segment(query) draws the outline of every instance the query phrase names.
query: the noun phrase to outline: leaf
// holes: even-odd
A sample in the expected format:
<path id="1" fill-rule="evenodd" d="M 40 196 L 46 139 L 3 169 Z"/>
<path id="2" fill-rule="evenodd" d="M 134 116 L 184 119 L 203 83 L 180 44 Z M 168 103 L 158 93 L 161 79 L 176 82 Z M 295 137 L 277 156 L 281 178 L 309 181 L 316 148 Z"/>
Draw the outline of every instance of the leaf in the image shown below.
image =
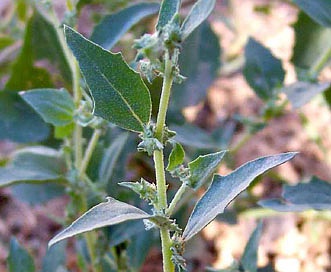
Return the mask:
<path id="1" fill-rule="evenodd" d="M 185 156 L 185 152 L 181 144 L 180 144 L 176 142 L 174 145 L 172 150 L 169 156 L 168 165 L 166 169 L 167 171 L 171 171 L 175 170 L 175 168 L 182 164 L 184 161 Z"/>
<path id="2" fill-rule="evenodd" d="M 198 0 L 193 6 L 190 12 L 184 21 L 181 28 L 182 32 L 182 40 L 184 40 L 209 16 L 215 6 L 216 0 Z"/>
<path id="3" fill-rule="evenodd" d="M 65 162 L 61 157 L 60 153 L 53 149 L 45 147 L 39 146 L 25 148 L 15 153 L 13 159 L 11 163 L 5 167 L 0 168 L 0 187 L 2 187 L 24 182 L 44 182 L 48 181 L 55 180 L 62 178 L 66 170 Z"/>
<path id="4" fill-rule="evenodd" d="M 58 197 L 65 194 L 65 189 L 63 185 L 62 186 L 54 182 L 48 182 L 43 184 L 37 183 L 39 184 L 19 184 L 11 186 L 11 193 L 14 198 L 18 199 L 22 202 L 28 203 L 28 204 L 33 206 L 42 204 L 49 201 L 54 198 Z"/>
<path id="5" fill-rule="evenodd" d="M 142 132 L 145 125 L 149 122 L 151 113 L 151 100 L 149 92 L 139 75 L 126 64 L 121 54 L 114 54 L 105 50 L 97 45 L 86 39 L 81 35 L 69 27 L 65 26 L 65 33 L 69 47 L 70 47 L 79 63 L 82 72 L 89 87 L 95 103 L 95 115 L 99 116 L 125 129 L 138 132 Z"/>
<path id="6" fill-rule="evenodd" d="M 177 109 L 198 104 L 202 100 L 206 97 L 208 89 L 217 77 L 217 73 L 220 67 L 220 52 L 221 52 L 219 40 L 218 38 L 211 28 L 207 21 L 197 28 L 193 33 L 183 44 L 183 48 L 179 57 L 179 65 L 181 68 L 181 73 L 188 78 L 181 84 L 175 84 L 173 90 L 173 107 Z"/>
<path id="7" fill-rule="evenodd" d="M 66 254 L 65 248 L 67 243 L 63 242 L 56 245 L 55 245 L 47 250 L 45 257 L 43 259 L 42 264 L 42 268 L 41 272 L 49 272 L 53 271 L 56 272 L 65 271 Z"/>
<path id="8" fill-rule="evenodd" d="M 145 212 L 131 205 L 121 202 L 110 197 L 108 197 L 107 202 L 101 203 L 95 206 L 88 211 L 80 217 L 75 221 L 68 227 L 51 239 L 49 243 L 49 247 L 62 240 L 73 236 L 79 234 L 99 228 L 112 225 L 118 224 L 126 221 L 131 220 L 145 219 L 153 217 Z"/>
<path id="9" fill-rule="evenodd" d="M 179 142 L 185 146 L 187 146 L 204 149 L 211 149 L 216 148 L 219 146 L 218 145 L 211 136 L 206 132 L 200 128 L 189 124 L 186 124 L 181 126 L 175 125 L 171 126 L 170 129 L 176 131 L 176 133 L 175 140 Z"/>
<path id="10" fill-rule="evenodd" d="M 289 152 L 276 155 L 258 158 L 245 164 L 238 168 L 227 176 L 215 175 L 213 179 L 212 183 L 207 191 L 198 202 L 195 206 L 183 234 L 183 240 L 187 241 L 200 231 L 215 218 L 218 214 L 222 213 L 228 204 L 239 194 L 248 187 L 251 182 L 258 176 L 266 171 L 291 159 L 297 154 L 293 152 Z"/>
<path id="11" fill-rule="evenodd" d="M 313 0 L 315 1 L 307 0 L 294 0 L 294 4 L 295 3 L 306 13 L 314 20 L 320 24 L 326 27 L 331 27 L 331 2 L 328 0 Z"/>
<path id="12" fill-rule="evenodd" d="M 261 223 L 263 222 L 259 222 L 256 228 L 251 235 L 247 244 L 245 248 L 244 253 L 241 259 L 241 263 L 245 271 L 250 272 L 257 272 L 257 253 L 259 241 L 261 237 L 263 224 Z"/>
<path id="13" fill-rule="evenodd" d="M 69 124 L 73 122 L 73 118 L 75 107 L 73 100 L 67 90 L 63 89 L 58 90 L 56 89 L 36 89 L 28 91 L 22 92 L 20 94 L 25 101 L 42 117 L 44 121 L 51 124 L 55 126 L 64 126 Z"/>
<path id="14" fill-rule="evenodd" d="M 305 14 L 301 12 L 299 14 L 297 22 L 294 24 L 295 36 L 295 45 L 293 51 L 293 55 L 291 60 L 296 67 L 299 79 L 306 80 L 311 78 L 308 77 L 316 77 L 322 68 L 328 64 L 325 61 L 325 65 L 321 67 L 309 75 L 306 74 L 311 69 L 315 69 L 316 66 L 324 56 L 331 46 L 331 29 L 325 28 L 320 25 L 316 23 L 309 17 Z"/>
<path id="15" fill-rule="evenodd" d="M 245 60 L 246 60 L 244 68 L 243 73 L 249 85 L 262 100 L 267 100 L 275 98 L 277 94 L 274 88 L 280 87 L 284 81 L 285 73 L 280 60 L 273 56 L 269 49 L 265 48 L 264 46 L 254 39 L 250 38 L 245 48 Z"/>
<path id="16" fill-rule="evenodd" d="M 7 139 L 12 141 L 21 143 L 38 142 L 44 140 L 49 134 L 50 129 L 47 124 L 45 124 L 38 114 L 28 105 L 24 101 L 16 92 L 4 91 L 0 91 L 0 139 Z"/>
<path id="17" fill-rule="evenodd" d="M 227 151 L 221 151 L 215 153 L 202 156 L 200 156 L 196 159 L 188 164 L 190 170 L 190 174 L 189 181 L 188 185 L 195 190 L 199 189 L 214 172 L 216 171 L 226 152 Z"/>
<path id="18" fill-rule="evenodd" d="M 0 50 L 2 50 L 11 45 L 14 43 L 14 39 L 8 36 L 0 36 Z"/>
<path id="19" fill-rule="evenodd" d="M 117 164 L 120 155 L 128 139 L 128 134 L 126 133 L 122 133 L 116 137 L 110 145 L 105 151 L 99 167 L 99 171 L 98 178 L 99 176 L 99 181 L 105 184 L 109 182 L 113 174 L 115 167 Z"/>
<path id="20" fill-rule="evenodd" d="M 107 49 L 111 49 L 130 28 L 144 18 L 154 14 L 159 10 L 159 4 L 155 3 L 140 3 L 131 6 L 116 13 L 104 17 L 103 19 L 94 29 L 90 39 L 97 44 Z"/>
<path id="21" fill-rule="evenodd" d="M 156 27 L 157 30 L 159 30 L 165 26 L 173 17 L 176 13 L 179 13 L 179 11 L 181 4 L 181 0 L 163 0 L 161 4 L 161 7 L 159 12 L 158 21 Z"/>
<path id="22" fill-rule="evenodd" d="M 54 78 L 58 82 L 66 83 L 69 87 L 71 84 L 71 72 L 67 61 L 64 54 L 54 26 L 35 10 L 33 15 L 28 22 L 24 38 L 24 43 L 20 53 L 12 68 L 11 76 L 6 84 L 5 90 L 18 91 L 36 88 L 53 87 L 53 82 Z M 56 77 L 52 78 L 48 71 L 35 66 L 35 60 L 48 60 L 53 66 L 52 68 L 61 74 L 60 78 L 57 73 L 53 71 L 52 75 L 56 75 Z"/>
<path id="23" fill-rule="evenodd" d="M 283 188 L 282 199 L 275 199 L 265 200 L 259 201 L 259 205 L 263 207 L 272 209 L 277 211 L 284 212 L 296 212 L 308 210 L 312 209 L 319 210 L 331 210 L 331 184 L 325 181 L 319 179 L 314 176 L 309 183 L 300 183 L 294 186 L 290 186 L 286 185 Z"/>
<path id="24" fill-rule="evenodd" d="M 330 83 L 315 83 L 305 82 L 299 81 L 283 88 L 282 87 L 282 92 L 284 92 L 287 96 L 291 103 L 294 108 L 299 108 L 306 104 L 307 103 L 315 96 L 320 93 L 325 91 L 326 90 L 330 87 Z"/>
<path id="25" fill-rule="evenodd" d="M 7 264 L 9 272 L 33 272 L 35 271 L 35 267 L 34 262 L 32 258 L 28 252 L 20 245 L 16 239 L 17 238 L 11 238 L 10 243 L 9 255 L 7 260 Z"/>

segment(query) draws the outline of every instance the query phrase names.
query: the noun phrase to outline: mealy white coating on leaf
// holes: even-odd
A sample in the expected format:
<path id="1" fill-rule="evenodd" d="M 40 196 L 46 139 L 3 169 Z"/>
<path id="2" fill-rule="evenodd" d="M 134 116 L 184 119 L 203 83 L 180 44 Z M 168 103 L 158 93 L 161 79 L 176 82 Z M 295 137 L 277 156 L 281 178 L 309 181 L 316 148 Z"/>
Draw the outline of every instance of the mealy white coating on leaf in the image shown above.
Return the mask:
<path id="1" fill-rule="evenodd" d="M 80 217 L 76 220 L 69 226 L 49 241 L 49 247 L 58 242 L 62 240 L 73 236 L 79 234 L 99 228 L 116 224 L 130 220 L 145 219 L 153 217 L 142 210 L 135 207 L 126 203 L 119 201 L 110 197 L 107 197 L 107 202 L 101 203 L 93 207 Z"/>
<path id="2" fill-rule="evenodd" d="M 293 158 L 298 153 L 292 152 L 259 158 L 258 159 L 248 162 L 226 176 L 215 175 L 212 184 L 196 205 L 190 217 L 182 236 L 183 240 L 187 241 L 200 231 L 215 218 L 218 214 L 223 213 L 227 205 L 240 193 L 247 188 L 254 179 L 266 171 L 287 161 Z"/>

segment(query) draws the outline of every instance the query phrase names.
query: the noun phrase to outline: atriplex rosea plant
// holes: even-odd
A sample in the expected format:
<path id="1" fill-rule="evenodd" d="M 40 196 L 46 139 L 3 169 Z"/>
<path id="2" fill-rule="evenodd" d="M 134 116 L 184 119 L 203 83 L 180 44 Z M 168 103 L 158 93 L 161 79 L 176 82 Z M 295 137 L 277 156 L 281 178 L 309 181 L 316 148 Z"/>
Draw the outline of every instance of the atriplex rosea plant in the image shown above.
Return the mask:
<path id="1" fill-rule="evenodd" d="M 197 203 L 185 227 L 177 224 L 173 217 L 183 195 L 191 190 L 196 191 L 205 184 L 223 159 L 225 151 L 203 155 L 185 165 L 185 150 L 175 137 L 175 132 L 166 127 L 166 118 L 173 82 L 179 84 L 186 79 L 181 74 L 178 62 L 184 41 L 209 15 L 216 2 L 212 0 L 200 0 L 194 5 L 186 19 L 182 22 L 179 15 L 180 1 L 162 1 L 155 33 L 151 35 L 147 34 L 135 42 L 134 46 L 138 51 L 136 59 L 140 72 L 149 81 L 153 81 L 156 77 L 164 80 L 156 119 L 152 121 L 150 92 L 138 74 L 126 64 L 121 54 L 114 54 L 108 51 L 129 26 L 143 17 L 156 12 L 157 4 L 142 4 L 132 7 L 136 12 L 136 16 L 130 16 L 129 8 L 106 20 L 120 30 L 113 35 L 103 36 L 103 29 L 95 29 L 90 42 L 72 28 L 64 26 L 66 42 L 61 28 L 57 28 L 57 33 L 48 25 L 47 29 L 40 29 L 37 16 L 30 24 L 31 28 L 47 31 L 48 37 L 54 35 L 59 39 L 58 58 L 64 59 L 63 64 L 60 68 L 67 76 L 63 86 L 71 90 L 73 95 L 64 89 L 41 88 L 50 86 L 42 69 L 35 69 L 27 56 L 34 55 L 38 59 L 45 54 L 42 47 L 34 48 L 27 42 L 17 63 L 25 63 L 24 70 L 20 71 L 21 81 L 26 81 L 25 91 L 20 93 L 21 97 L 40 115 L 45 122 L 54 126 L 55 136 L 64 141 L 61 150 L 42 147 L 31 147 L 17 152 L 12 162 L 0 174 L 1 186 L 30 181 L 45 182 L 55 180 L 64 185 L 72 201 L 68 210 L 69 219 L 86 212 L 67 228 L 51 240 L 50 245 L 76 234 L 85 233 L 85 238 L 93 270 L 102 271 L 102 260 L 107 254 L 102 242 L 94 232 L 85 232 L 98 228 L 135 220 L 144 220 L 147 229 L 158 229 L 161 237 L 164 271 L 174 271 L 175 267 L 185 270 L 185 261 L 183 255 L 185 243 L 201 230 L 219 214 L 223 212 L 225 207 L 259 175 L 271 168 L 285 162 L 293 157 L 295 153 L 287 153 L 265 157 L 249 162 L 226 176 L 215 175 L 209 188 Z M 106 184 L 119 152 L 113 152 L 101 166 L 98 178 L 92 179 L 87 173 L 88 167 L 92 162 L 92 156 L 98 148 L 98 141 L 111 124 L 140 135 L 141 140 L 137 149 L 153 157 L 156 176 L 156 184 L 148 182 L 142 178 L 140 182 L 125 182 L 121 181 L 120 185 L 129 188 L 150 205 L 151 209 L 142 209 L 109 197 L 107 202 L 103 202 L 88 210 L 92 204 L 105 198 Z M 168 202 L 166 172 L 181 182 L 180 188 Z M 119 149 L 125 145 L 126 134 L 121 134 L 109 149 Z M 283 78 L 283 72 L 276 61 L 277 80 L 267 87 L 274 89 Z M 7 89 L 20 89 L 18 79 L 14 77 L 7 82 Z M 4 93 L 5 101 L 11 103 L 17 99 L 16 95 Z M 51 10 L 47 10 L 50 19 L 55 26 L 60 25 Z M 83 131 L 87 134 L 92 131 L 89 142 L 85 145 Z M 36 87 L 30 75 L 35 75 L 40 88 L 27 90 Z M 168 159 L 163 155 L 166 147 L 172 150 Z M 41 126 L 40 135 L 47 134 L 47 127 Z M 247 48 L 256 48 L 252 39 Z M 31 132 L 25 134 L 15 137 L 31 137 Z M 12 241 L 12 248 L 17 248 L 17 243 Z M 86 83 L 80 78 L 80 70 Z M 118 272 L 129 268 L 117 268 Z M 249 70 L 245 69 L 246 75 L 250 76 Z M 124 25 L 125 19 L 131 23 Z"/>
<path id="2" fill-rule="evenodd" d="M 155 228 L 159 230 L 161 239 L 164 271 L 185 270 L 185 261 L 183 254 L 185 243 L 199 232 L 219 214 L 223 212 L 226 206 L 260 174 L 293 158 L 296 153 L 287 153 L 259 158 L 242 166 L 227 176 L 215 175 L 209 188 L 197 203 L 186 225 L 183 229 L 172 218 L 173 212 L 182 196 L 188 188 L 196 190 L 201 186 L 220 163 L 225 153 L 224 151 L 202 156 L 191 162 L 186 167 L 183 163 L 185 155 L 183 147 L 173 139 L 176 133 L 166 126 L 166 115 L 171 93 L 172 85 L 174 81 L 179 83 L 185 79 L 180 73 L 178 62 L 182 42 L 206 19 L 214 7 L 215 0 L 199 0 L 182 23 L 179 15 L 180 1 L 166 1 L 162 2 L 155 34 L 147 34 L 135 42 L 135 47 L 138 51 L 136 60 L 139 61 L 141 73 L 150 81 L 157 77 L 163 77 L 163 83 L 156 123 L 151 120 L 151 101 L 149 91 L 139 75 L 126 64 L 121 55 L 112 53 L 85 38 L 69 26 L 64 27 L 66 41 L 77 61 L 91 94 L 96 129 L 87 148 L 84 160 L 78 159 L 80 155 L 76 153 L 76 164 L 71 167 L 77 174 L 77 182 L 84 178 L 86 167 L 100 133 L 100 129 L 106 120 L 122 128 L 139 134 L 141 140 L 137 149 L 153 157 L 156 176 L 156 184 L 149 183 L 143 179 L 139 182 L 122 182 L 121 185 L 130 188 L 151 205 L 150 213 L 110 197 L 104 202 L 94 206 L 51 240 L 50 246 L 66 238 L 102 227 L 118 224 L 130 220 L 144 220 L 147 229 Z M 70 99 L 66 91 L 50 90 L 43 89 L 22 93 L 23 98 L 41 114 L 55 110 L 51 107 L 44 111 L 45 99 L 49 94 L 52 98 L 58 96 L 59 105 L 73 109 L 75 104 Z M 165 170 L 180 180 L 182 185 L 168 205 L 166 174 Z M 163 149 L 168 144 L 174 146 L 168 160 L 168 166 L 165 167 Z M 79 124 L 75 124 L 75 145 L 80 141 L 81 134 Z M 76 106 L 82 98 L 78 82 L 76 82 Z M 97 261 L 93 258 L 94 252 L 90 251 L 95 271 L 101 271 Z M 66 118 L 62 118 L 59 125 L 67 125 Z M 87 242 L 92 243 L 95 238 L 88 235 Z M 74 62 L 70 65 L 75 66 Z"/>

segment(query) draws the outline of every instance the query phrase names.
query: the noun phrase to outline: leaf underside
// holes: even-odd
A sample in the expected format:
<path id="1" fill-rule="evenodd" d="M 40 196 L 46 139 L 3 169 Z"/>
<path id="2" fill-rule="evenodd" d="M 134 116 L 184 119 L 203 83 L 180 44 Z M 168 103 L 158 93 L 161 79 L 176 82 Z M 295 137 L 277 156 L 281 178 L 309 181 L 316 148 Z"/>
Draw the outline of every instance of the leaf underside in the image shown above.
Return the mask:
<path id="1" fill-rule="evenodd" d="M 213 179 L 212 183 L 207 191 L 197 203 L 190 217 L 186 227 L 183 233 L 183 240 L 188 240 L 200 231 L 215 218 L 218 214 L 223 213 L 227 205 L 240 193 L 247 188 L 254 179 L 266 171 L 291 159 L 297 154 L 293 152 L 289 152 L 271 156 L 263 157 L 249 162 L 243 165 L 228 175 L 226 176 L 215 175 Z"/>

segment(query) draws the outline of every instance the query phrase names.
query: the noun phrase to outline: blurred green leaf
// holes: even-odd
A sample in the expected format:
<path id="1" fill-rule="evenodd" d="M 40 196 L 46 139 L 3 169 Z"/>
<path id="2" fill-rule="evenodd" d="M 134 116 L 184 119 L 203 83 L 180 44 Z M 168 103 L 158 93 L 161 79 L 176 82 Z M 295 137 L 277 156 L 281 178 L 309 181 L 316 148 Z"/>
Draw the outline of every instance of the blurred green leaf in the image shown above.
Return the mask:
<path id="1" fill-rule="evenodd" d="M 47 124 L 45 124 L 38 114 L 28 105 L 24 101 L 17 92 L 4 91 L 0 91 L 0 139 L 8 139 L 12 141 L 24 143 L 31 142 L 37 142 L 45 139 L 49 134 L 50 129 Z"/>
<path id="2" fill-rule="evenodd" d="M 190 12 L 184 21 L 181 28 L 182 32 L 182 40 L 184 40 L 202 23 L 206 20 L 212 11 L 215 5 L 216 1 L 217 0 L 198 0 L 193 6 Z"/>
<path id="3" fill-rule="evenodd" d="M 45 182 L 62 178 L 66 170 L 65 161 L 61 158 L 61 154 L 56 150 L 49 148 L 41 146 L 35 146 L 29 147 L 20 150 L 15 153 L 12 161 L 5 167 L 0 168 L 0 187 L 8 186 L 13 184 L 25 182 Z"/>
<path id="4" fill-rule="evenodd" d="M 246 79 L 250 86 L 260 98 L 264 100 L 268 100 L 273 99 L 277 95 L 276 88 L 282 86 L 284 80 L 285 74 L 282 64 L 280 60 L 273 56 L 269 49 L 265 47 L 253 38 L 250 38 L 245 48 L 245 58 L 246 60 L 244 68 L 243 73 Z"/>
<path id="5" fill-rule="evenodd" d="M 200 156 L 196 159 L 188 164 L 190 171 L 190 176 L 188 180 L 188 185 L 195 190 L 199 189 L 215 171 L 216 171 L 226 152 L 227 151 L 222 151 L 211 154 L 209 154 L 202 156 Z"/>
<path id="6" fill-rule="evenodd" d="M 8 36 L 0 36 L 0 50 L 2 50 L 7 47 L 13 44 L 14 43 L 14 39 Z"/>
<path id="7" fill-rule="evenodd" d="M 115 168 L 115 166 L 119 167 L 118 160 L 121 153 L 128 139 L 128 134 L 126 133 L 121 133 L 111 142 L 110 146 L 106 149 L 105 150 L 100 163 L 99 170 L 98 178 L 100 183 L 106 184 L 110 181 L 113 175 Z"/>
<path id="8" fill-rule="evenodd" d="M 16 239 L 17 238 L 11 238 L 9 251 L 9 255 L 7 260 L 7 264 L 9 272 L 33 272 L 35 271 L 35 267 L 34 262 L 32 258 L 28 252 L 20 245 Z"/>
<path id="9" fill-rule="evenodd" d="M 294 4 L 295 3 L 306 13 L 314 20 L 320 24 L 326 27 L 331 27 L 331 1 L 329 0 L 294 0 Z"/>
<path id="10" fill-rule="evenodd" d="M 183 240 L 187 241 L 200 231 L 215 218 L 218 214 L 222 213 L 228 204 L 239 194 L 248 187 L 251 182 L 258 176 L 270 169 L 286 162 L 294 157 L 297 153 L 284 153 L 276 155 L 258 158 L 245 164 L 238 168 L 227 176 L 215 175 L 214 176 L 212 183 L 205 194 L 201 198 L 195 206 L 184 231 L 182 236 Z"/>
<path id="11" fill-rule="evenodd" d="M 18 91 L 36 88 L 50 87 L 54 86 L 52 77 L 46 70 L 35 66 L 35 61 L 40 60 L 47 60 L 61 73 L 61 77 L 57 77 L 56 80 L 65 82 L 69 87 L 71 83 L 71 72 L 63 52 L 55 28 L 41 15 L 36 10 L 28 22 L 24 38 L 24 43 L 20 53 L 12 68 L 11 76 L 6 84 L 5 90 Z M 57 73 L 52 72 L 52 75 L 56 75 Z"/>
<path id="12" fill-rule="evenodd" d="M 287 96 L 289 100 L 294 108 L 299 108 L 306 104 L 307 103 L 315 96 L 320 93 L 324 92 L 326 90 L 330 87 L 330 83 L 314 83 L 298 81 L 298 82 L 292 84 L 284 87 L 282 90 Z"/>
<path id="13" fill-rule="evenodd" d="M 327 65 L 327 60 L 331 58 L 330 53 L 328 56 L 328 51 L 330 51 L 331 45 L 331 29 L 325 28 L 313 21 L 310 17 L 305 14 L 301 12 L 299 14 L 297 22 L 294 24 L 295 36 L 295 45 L 293 51 L 293 55 L 291 60 L 297 69 L 298 78 L 305 81 L 306 80 L 315 79 L 318 75 L 318 74 L 325 65 Z"/>
<path id="14" fill-rule="evenodd" d="M 145 125 L 149 122 L 151 113 L 151 100 L 149 92 L 139 75 L 126 64 L 121 54 L 114 54 L 105 50 L 88 40 L 78 33 L 69 27 L 65 27 L 65 34 L 69 45 L 79 63 L 82 72 L 90 89 L 95 105 L 95 114 L 125 129 L 138 132 L 142 132 Z"/>
<path id="15" fill-rule="evenodd" d="M 90 39 L 94 42 L 107 49 L 111 49 L 130 28 L 144 18 L 154 14 L 159 10 L 159 4 L 155 3 L 138 3 L 120 11 L 114 14 L 109 15 L 105 16 L 101 22 L 95 27 L 93 31 Z"/>
<path id="16" fill-rule="evenodd" d="M 296 212 L 308 210 L 312 209 L 319 210 L 331 210 L 331 184 L 325 181 L 321 180 L 314 176 L 308 183 L 300 183 L 296 185 L 292 186 L 285 185 L 283 188 L 282 199 L 270 199 L 259 201 L 259 205 L 263 207 L 271 209 L 282 212 Z"/>
<path id="17" fill-rule="evenodd" d="M 173 170 L 184 162 L 185 154 L 185 152 L 181 144 L 180 144 L 176 142 L 174 145 L 172 150 L 169 156 L 168 165 L 166 169 L 169 171 L 173 171 Z"/>
<path id="18" fill-rule="evenodd" d="M 9 188 L 11 188 L 11 193 L 14 198 L 18 199 L 22 202 L 28 203 L 28 204 L 33 206 L 42 204 L 47 202 L 52 199 L 60 196 L 65 194 L 65 188 L 55 182 L 49 182 L 41 184 L 23 184 L 25 183 L 13 185 Z"/>
<path id="19" fill-rule="evenodd" d="M 172 107 L 179 108 L 195 105 L 206 97 L 208 89 L 216 78 L 218 70 L 220 67 L 220 52 L 221 52 L 219 40 L 207 22 L 205 22 L 184 42 L 180 57 L 179 58 L 179 65 L 182 73 L 187 79 L 181 84 L 176 84 L 173 86 Z"/>
<path id="20" fill-rule="evenodd" d="M 45 257 L 43 259 L 42 264 L 42 268 L 41 272 L 50 272 L 54 271 L 55 272 L 66 271 L 65 269 L 66 255 L 66 242 L 62 242 L 55 245 L 47 250 Z"/>
<path id="21" fill-rule="evenodd" d="M 145 219 L 153 217 L 142 210 L 123 202 L 121 202 L 110 197 L 108 197 L 107 202 L 101 203 L 93 207 L 75 221 L 68 227 L 54 237 L 49 241 L 49 247 L 62 240 L 73 236 L 79 234 L 99 228 L 113 225 L 121 223 L 127 221 L 132 220 Z"/>
<path id="22" fill-rule="evenodd" d="M 44 121 L 51 124 L 55 126 L 64 126 L 69 124 L 73 122 L 73 118 L 75 107 L 73 100 L 67 90 L 63 89 L 36 89 L 22 92 L 20 94 L 25 101 L 42 117 Z"/>
<path id="23" fill-rule="evenodd" d="M 241 259 L 241 264 L 246 272 L 257 272 L 258 269 L 257 264 L 257 256 L 258 252 L 257 252 L 260 239 L 262 233 L 262 229 L 263 225 L 262 222 L 259 222 L 256 228 L 251 235 L 247 244 L 246 245 L 243 255 Z"/>
<path id="24" fill-rule="evenodd" d="M 179 11 L 181 4 L 181 0 L 163 0 L 161 4 L 161 7 L 159 12 L 158 21 L 156 27 L 157 30 L 159 30 L 163 27 L 169 22 L 170 22 L 173 17 L 176 13 L 179 13 Z"/>

